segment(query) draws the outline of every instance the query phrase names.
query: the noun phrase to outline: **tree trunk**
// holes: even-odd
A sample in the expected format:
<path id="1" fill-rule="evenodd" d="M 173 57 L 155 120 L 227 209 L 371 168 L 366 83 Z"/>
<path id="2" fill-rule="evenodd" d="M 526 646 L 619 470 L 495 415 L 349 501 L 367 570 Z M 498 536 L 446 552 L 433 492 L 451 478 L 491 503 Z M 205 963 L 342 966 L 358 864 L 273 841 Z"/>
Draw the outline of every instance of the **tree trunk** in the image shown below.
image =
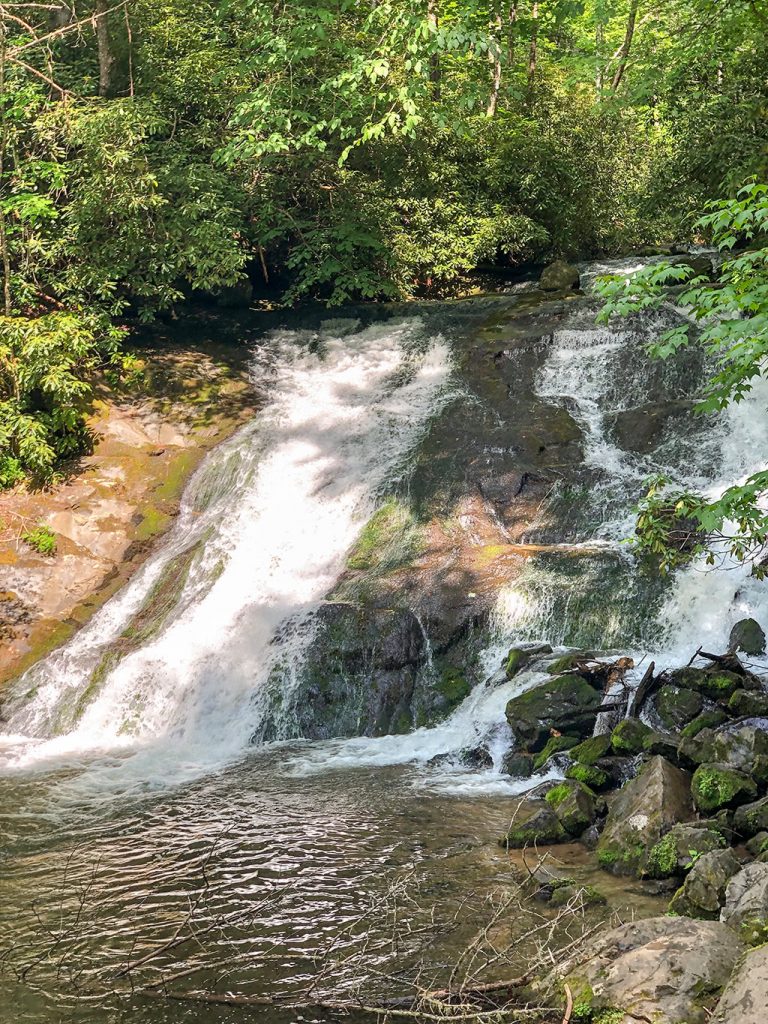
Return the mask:
<path id="1" fill-rule="evenodd" d="M 441 93 L 441 78 L 440 59 L 438 53 L 434 52 L 430 58 L 430 80 L 432 87 L 432 96 L 434 100 L 439 100 Z M 437 0 L 427 0 L 427 15 L 428 23 L 432 31 L 433 39 L 438 27 L 438 11 Z"/>
<path id="2" fill-rule="evenodd" d="M 509 8 L 509 18 L 508 16 L 509 29 L 507 53 L 508 65 L 511 71 L 514 71 L 515 49 L 517 30 L 518 8 L 518 0 L 513 0 Z"/>
<path id="3" fill-rule="evenodd" d="M 107 11 L 109 10 L 109 0 L 96 0 L 94 19 L 95 23 L 98 49 L 99 69 L 99 87 L 98 92 L 100 97 L 107 97 L 111 94 L 112 82 L 112 69 L 114 61 L 109 32 L 109 24 Z"/>
<path id="4" fill-rule="evenodd" d="M 616 92 L 625 74 L 627 63 L 631 50 L 635 29 L 639 0 L 630 0 L 630 6 L 624 40 L 618 54 L 619 62 L 612 83 L 612 91 Z"/>
<path id="5" fill-rule="evenodd" d="M 4 23 L 0 20 L 0 116 L 2 120 L 0 127 L 0 195 L 5 194 L 4 181 L 6 166 L 6 154 L 8 142 L 5 102 L 6 41 L 6 28 Z M 10 315 L 12 307 L 11 294 L 11 272 L 5 213 L 0 205 L 0 258 L 2 262 L 3 276 L 3 309 L 6 316 Z"/>
<path id="6" fill-rule="evenodd" d="M 495 44 L 495 49 L 489 49 L 489 58 L 492 68 L 492 84 L 486 111 L 487 117 L 493 117 L 496 113 L 502 77 L 502 20 L 500 11 L 496 9 L 491 26 L 493 30 L 493 40 Z"/>
<path id="7" fill-rule="evenodd" d="M 602 22 L 598 22 L 595 29 L 596 68 L 596 73 L 595 82 L 598 99 L 602 92 L 604 83 L 603 64 L 604 26 Z"/>
<path id="8" fill-rule="evenodd" d="M 539 7 L 538 0 L 534 1 L 532 11 L 532 17 L 533 21 L 532 28 L 529 52 L 528 71 L 528 102 L 530 103 L 533 98 L 537 68 L 537 46 L 539 23 L 538 19 Z"/>

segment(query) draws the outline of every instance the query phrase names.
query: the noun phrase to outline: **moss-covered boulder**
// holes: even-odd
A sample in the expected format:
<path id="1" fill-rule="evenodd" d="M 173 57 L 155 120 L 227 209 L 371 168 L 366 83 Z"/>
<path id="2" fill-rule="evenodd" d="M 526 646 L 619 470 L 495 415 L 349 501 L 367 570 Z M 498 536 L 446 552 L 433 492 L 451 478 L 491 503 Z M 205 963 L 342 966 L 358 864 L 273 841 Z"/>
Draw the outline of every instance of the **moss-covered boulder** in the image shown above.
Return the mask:
<path id="1" fill-rule="evenodd" d="M 601 867 L 615 874 L 632 874 L 638 877 L 646 873 L 650 851 L 676 823 L 688 820 L 694 815 L 690 792 L 690 776 L 661 757 L 656 756 L 650 759 L 638 776 L 626 784 L 613 798 L 610 804 L 608 818 L 597 848 L 598 861 Z"/>
<path id="2" fill-rule="evenodd" d="M 734 828 L 742 838 L 750 838 L 764 831 L 768 832 L 768 796 L 759 800 L 746 803 L 736 809 L 734 816 Z"/>
<path id="3" fill-rule="evenodd" d="M 554 730 L 561 733 L 585 738 L 593 732 L 603 694 L 578 675 L 562 675 L 547 681 L 511 699 L 506 706 L 506 717 L 519 748 L 537 753 L 543 749 Z"/>
<path id="4" fill-rule="evenodd" d="M 751 777 L 727 764 L 717 763 L 703 763 L 697 768 L 693 776 L 691 790 L 696 808 L 704 814 L 712 814 L 723 808 L 731 808 L 754 801 L 758 792 L 756 784 Z"/>
<path id="5" fill-rule="evenodd" d="M 695 918 L 716 920 L 725 901 L 726 889 L 729 881 L 742 867 L 732 849 L 717 849 L 705 853 L 696 860 L 685 879 L 684 883 L 674 896 L 668 909 L 671 913 Z"/>
<path id="6" fill-rule="evenodd" d="M 543 768 L 550 759 L 557 754 L 569 750 L 579 743 L 579 738 L 573 736 L 559 735 L 550 737 L 541 752 L 536 755 L 534 761 L 534 769 L 537 771 Z"/>
<path id="7" fill-rule="evenodd" d="M 683 875 L 701 855 L 720 849 L 726 844 L 721 832 L 705 827 L 701 828 L 691 824 L 678 823 L 655 844 L 648 856 L 647 874 L 651 877 L 659 879 Z"/>
<path id="8" fill-rule="evenodd" d="M 570 754 L 571 759 L 585 765 L 594 766 L 598 760 L 607 755 L 611 749 L 611 737 L 608 733 L 591 737 L 571 749 Z"/>
<path id="9" fill-rule="evenodd" d="M 611 735 L 611 745 L 616 754 L 624 756 L 633 756 L 643 751 L 645 739 L 652 731 L 649 726 L 635 718 L 629 718 L 621 722 L 616 726 Z"/>
<path id="10" fill-rule="evenodd" d="M 575 910 L 579 910 L 585 907 L 596 906 L 605 906 L 607 902 L 605 895 L 592 885 L 581 885 L 572 881 L 568 883 L 556 886 L 553 891 L 550 900 L 550 904 L 555 907 L 569 906 Z"/>
<path id="11" fill-rule="evenodd" d="M 766 652 L 766 634 L 758 622 L 752 618 L 746 618 L 737 622 L 732 628 L 729 639 L 728 650 L 734 653 L 741 651 L 750 656 L 758 656 Z"/>
<path id="12" fill-rule="evenodd" d="M 703 698 L 701 693 L 686 688 L 669 685 L 661 687 L 655 697 L 655 710 L 662 724 L 671 731 L 679 731 L 701 713 L 703 705 Z"/>
<path id="13" fill-rule="evenodd" d="M 578 267 L 563 260 L 556 260 L 543 269 L 539 282 L 540 288 L 545 291 L 568 291 L 579 287 L 580 275 Z"/>
<path id="14" fill-rule="evenodd" d="M 520 849 L 532 845 L 552 845 L 565 842 L 569 839 L 569 835 L 563 826 L 556 812 L 548 804 L 544 803 L 524 821 L 513 823 L 507 834 L 499 840 L 501 846 L 510 849 Z"/>
<path id="15" fill-rule="evenodd" d="M 529 665 L 531 661 L 540 656 L 552 653 L 552 647 L 548 644 L 527 644 L 523 646 L 518 646 L 511 648 L 503 662 L 503 667 L 506 678 L 511 679 Z"/>
<path id="16" fill-rule="evenodd" d="M 768 693 L 743 689 L 734 692 L 728 703 L 728 710 L 734 717 L 768 717 Z"/>
<path id="17" fill-rule="evenodd" d="M 728 721 L 728 716 L 722 709 L 706 710 L 683 728 L 681 732 L 681 738 L 695 738 L 703 729 L 715 729 L 719 726 Z"/>
<path id="18" fill-rule="evenodd" d="M 698 692 L 712 700 L 727 701 L 735 690 L 743 686 L 743 677 L 733 672 L 715 668 L 702 669 L 691 667 L 686 667 L 673 671 L 670 675 L 673 683 L 679 687 Z"/>
<path id="19" fill-rule="evenodd" d="M 598 792 L 610 788 L 612 784 L 611 778 L 607 772 L 600 768 L 594 765 L 590 765 L 579 762 L 572 762 L 565 771 L 566 778 L 574 780 L 584 784 L 594 791 Z"/>
<path id="20" fill-rule="evenodd" d="M 753 725 L 735 723 L 715 731 L 714 744 L 715 761 L 729 764 L 750 775 L 761 785 L 768 783 L 768 732 Z"/>
<path id="21" fill-rule="evenodd" d="M 596 819 L 597 809 L 595 795 L 586 785 L 574 780 L 567 780 L 547 792 L 545 801 L 555 812 L 562 826 L 571 837 L 579 837 L 585 830 Z"/>

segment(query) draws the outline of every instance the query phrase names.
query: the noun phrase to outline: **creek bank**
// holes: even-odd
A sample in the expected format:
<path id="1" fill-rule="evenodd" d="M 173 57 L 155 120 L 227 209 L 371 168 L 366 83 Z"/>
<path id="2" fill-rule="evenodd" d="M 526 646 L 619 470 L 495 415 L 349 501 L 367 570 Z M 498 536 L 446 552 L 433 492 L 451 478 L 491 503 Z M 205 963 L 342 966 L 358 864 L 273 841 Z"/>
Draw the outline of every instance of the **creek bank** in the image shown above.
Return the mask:
<path id="1" fill-rule="evenodd" d="M 604 872 L 633 879 L 649 893 L 667 894 L 669 915 L 629 923 L 586 940 L 566 962 L 533 985 L 537 993 L 566 1005 L 569 993 L 581 1021 L 633 1024 L 650 1020 L 665 1024 L 703 1024 L 711 1019 L 727 1024 L 764 1021 L 767 971 L 763 945 L 768 939 L 768 719 L 742 716 L 743 694 L 753 700 L 766 697 L 766 681 L 752 673 L 736 654 L 700 655 L 684 668 L 655 675 L 651 665 L 638 688 L 628 685 L 629 658 L 599 658 L 591 650 L 558 657 L 539 653 L 518 660 L 512 650 L 504 663 L 531 674 L 531 688 L 508 701 L 506 714 L 515 743 L 503 766 L 513 770 L 531 758 L 530 792 L 517 801 L 512 824 L 499 843 L 510 853 L 546 847 L 558 858 L 577 839 Z M 682 690 L 701 699 L 673 702 L 678 712 L 673 724 L 662 715 L 665 694 Z M 536 772 L 546 769 L 566 778 L 536 782 Z M 613 721 L 617 704 L 638 716 Z M 600 698 L 587 701 L 589 688 Z"/>
<path id="2" fill-rule="evenodd" d="M 231 434 L 255 412 L 255 398 L 249 376 L 250 349 L 242 343 L 209 340 L 202 325 L 186 330 L 184 342 L 160 324 L 132 348 L 145 372 L 140 395 L 116 394 L 105 382 L 98 387 L 88 423 L 94 435 L 93 453 L 79 460 L 62 482 L 40 491 L 23 486 L 0 496 L 0 638 L 0 683 L 8 681 L 70 636 L 141 566 L 155 542 L 173 523 L 185 483 L 206 452 Z M 20 538 L 25 530 L 43 523 L 56 537 L 56 553 L 50 557 L 33 549 Z"/>

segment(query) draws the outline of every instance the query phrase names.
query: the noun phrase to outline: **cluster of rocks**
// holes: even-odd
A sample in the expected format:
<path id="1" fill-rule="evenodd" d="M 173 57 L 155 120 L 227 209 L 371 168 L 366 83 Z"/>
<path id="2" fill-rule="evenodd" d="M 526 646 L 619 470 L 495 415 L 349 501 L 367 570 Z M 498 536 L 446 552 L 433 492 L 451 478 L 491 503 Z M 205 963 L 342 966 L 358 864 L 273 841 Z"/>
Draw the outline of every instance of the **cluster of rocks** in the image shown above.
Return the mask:
<path id="1" fill-rule="evenodd" d="M 509 701 L 506 714 L 516 745 L 506 760 L 508 769 L 527 776 L 554 767 L 564 779 L 539 783 L 519 804 L 509 831 L 500 841 L 507 849 L 580 841 L 595 852 L 599 866 L 613 874 L 633 876 L 654 892 L 670 894 L 669 916 L 623 925 L 588 945 L 542 984 L 561 988 L 566 981 L 575 1000 L 598 1019 L 601 1011 L 619 1012 L 615 1020 L 697 1024 L 712 1019 L 723 1024 L 758 1024 L 768 1020 L 768 912 L 768 691 L 764 680 L 752 673 L 737 652 L 764 653 L 766 638 L 757 623 L 748 619 L 735 626 L 728 654 L 701 654 L 686 667 L 656 675 L 652 666 L 634 693 L 621 694 L 621 683 L 631 661 L 598 659 L 590 652 L 579 652 L 552 660 L 541 648 L 511 650 L 504 671 L 510 678 L 528 664 L 551 677 Z M 620 721 L 610 721 L 618 702 L 626 709 Z"/>

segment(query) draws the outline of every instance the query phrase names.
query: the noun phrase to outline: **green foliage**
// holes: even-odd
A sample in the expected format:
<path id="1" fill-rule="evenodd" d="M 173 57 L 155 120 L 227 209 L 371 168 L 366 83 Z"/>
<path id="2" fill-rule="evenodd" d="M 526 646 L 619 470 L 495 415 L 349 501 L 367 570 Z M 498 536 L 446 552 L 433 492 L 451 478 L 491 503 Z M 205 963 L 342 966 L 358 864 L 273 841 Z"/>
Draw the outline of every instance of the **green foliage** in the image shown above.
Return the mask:
<path id="1" fill-rule="evenodd" d="M 667 359 L 686 346 L 699 345 L 715 369 L 698 409 L 709 414 L 741 401 L 765 372 L 768 340 L 768 186 L 752 182 L 740 189 L 736 198 L 709 203 L 708 211 L 696 224 L 710 234 L 722 257 L 717 282 L 711 283 L 687 266 L 673 266 L 665 261 L 646 268 L 626 279 L 605 279 L 599 290 L 607 301 L 598 319 L 606 321 L 613 315 L 627 316 L 640 310 L 659 308 L 667 299 L 670 285 L 683 284 L 676 303 L 687 308 L 691 319 L 665 332 L 649 349 L 654 358 Z M 648 481 L 648 492 L 638 506 L 636 547 L 655 558 L 664 572 L 700 555 L 711 566 L 726 554 L 737 561 L 752 561 L 754 574 L 762 579 L 766 571 L 760 558 L 768 543 L 768 516 L 760 500 L 768 489 L 768 471 L 761 471 L 738 485 L 731 486 L 717 499 L 673 488 L 661 475 Z M 749 247 L 733 252 L 737 244 Z"/>
<path id="2" fill-rule="evenodd" d="M 41 524 L 36 527 L 23 533 L 21 539 L 29 546 L 41 554 L 47 556 L 51 556 L 55 555 L 57 547 L 57 541 L 56 536 L 50 528 L 44 524 Z"/>

